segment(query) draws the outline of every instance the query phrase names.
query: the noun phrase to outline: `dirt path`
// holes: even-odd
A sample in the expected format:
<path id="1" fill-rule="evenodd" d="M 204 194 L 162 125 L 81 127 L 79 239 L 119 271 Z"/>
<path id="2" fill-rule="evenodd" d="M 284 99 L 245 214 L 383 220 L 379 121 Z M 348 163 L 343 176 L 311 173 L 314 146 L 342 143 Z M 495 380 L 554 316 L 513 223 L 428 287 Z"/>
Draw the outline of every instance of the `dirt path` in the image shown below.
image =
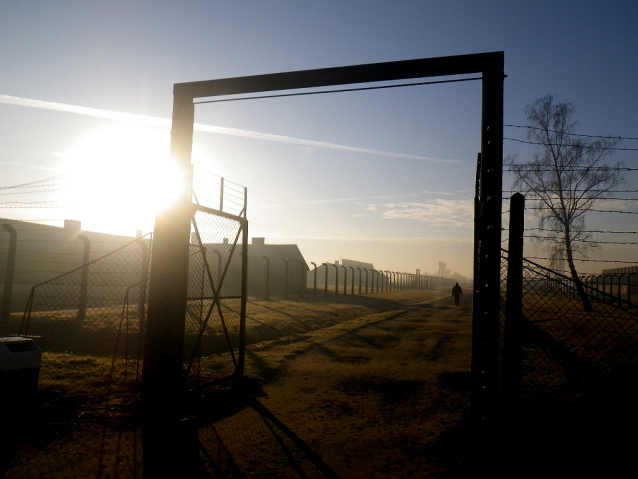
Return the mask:
<path id="1" fill-rule="evenodd" d="M 452 477 L 466 410 L 469 403 L 469 386 L 471 327 L 471 299 L 466 297 L 463 306 L 455 307 L 450 299 L 398 312 L 382 320 L 353 329 L 326 341 L 315 341 L 311 348 L 287 361 L 278 379 L 264 387 L 262 397 L 251 398 L 231 411 L 197 427 L 197 438 L 203 459 L 201 475 L 210 477 L 337 478 L 435 478 Z"/>
<path id="2" fill-rule="evenodd" d="M 451 467 L 453 448 L 448 447 L 469 401 L 469 385 L 471 330 L 471 311 L 469 298 L 465 298 L 465 304 L 456 308 L 450 299 L 399 314 L 391 318 L 354 331 L 314 347 L 291 362 L 284 376 L 263 389 L 269 395 L 261 402 L 316 452 L 338 477 L 445 477 Z"/>

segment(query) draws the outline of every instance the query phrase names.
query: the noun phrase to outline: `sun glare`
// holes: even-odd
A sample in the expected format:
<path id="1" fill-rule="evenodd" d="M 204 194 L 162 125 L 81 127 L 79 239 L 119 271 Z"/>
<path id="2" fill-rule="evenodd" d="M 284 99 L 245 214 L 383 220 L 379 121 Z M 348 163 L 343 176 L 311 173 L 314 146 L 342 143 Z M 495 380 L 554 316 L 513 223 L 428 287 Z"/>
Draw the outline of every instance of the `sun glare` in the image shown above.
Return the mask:
<path id="1" fill-rule="evenodd" d="M 98 131 L 80 140 L 69 153 L 68 171 L 72 179 L 69 199 L 71 219 L 82 220 L 82 229 L 116 234 L 133 235 L 138 229 L 146 233 L 152 230 L 156 213 L 168 206 L 177 198 L 184 177 L 170 159 L 170 134 L 139 127 L 123 126 Z"/>

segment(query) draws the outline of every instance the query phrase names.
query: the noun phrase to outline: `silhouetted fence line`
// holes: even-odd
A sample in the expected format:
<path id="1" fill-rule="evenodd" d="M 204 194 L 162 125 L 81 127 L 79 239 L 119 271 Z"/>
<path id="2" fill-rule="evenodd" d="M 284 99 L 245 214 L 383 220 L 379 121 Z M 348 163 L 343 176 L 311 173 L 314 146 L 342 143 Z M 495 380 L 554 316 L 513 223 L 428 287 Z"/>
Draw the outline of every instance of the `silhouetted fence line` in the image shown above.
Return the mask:
<path id="1" fill-rule="evenodd" d="M 502 259 L 501 291 L 502 295 L 502 344 L 504 348 L 510 347 L 519 348 L 521 352 L 521 362 L 517 365 L 507 364 L 507 355 L 503 359 L 503 371 L 514 368 L 514 375 L 521 382 L 520 400 L 556 399 L 569 400 L 608 393 L 628 383 L 634 383 L 638 375 L 638 306 L 628 301 L 618 301 L 617 297 L 588 283 L 582 284 L 592 307 L 591 312 L 584 308 L 574 280 L 528 260 L 522 260 L 522 300 L 520 313 L 509 320 L 518 322 L 521 333 L 518 344 L 514 346 L 508 344 L 506 317 L 506 293 L 510 281 L 507 277 L 508 254 L 504 249 Z M 506 380 L 503 385 L 506 393 L 510 385 Z"/>
<path id="2" fill-rule="evenodd" d="M 316 263 L 311 262 L 314 266 L 313 270 L 309 271 L 305 283 L 305 287 L 311 284 L 313 289 L 313 298 L 318 295 L 318 281 L 317 277 L 318 271 L 323 277 L 323 296 L 333 295 L 334 296 L 350 294 L 372 294 L 382 292 L 401 291 L 419 289 L 426 290 L 453 286 L 457 280 L 452 278 L 440 277 L 367 268 L 357 267 L 341 265 L 334 263 L 322 263 L 319 268 Z M 340 265 L 342 269 L 341 275 L 339 271 Z M 348 277 L 348 268 L 351 272 Z M 331 264 L 335 269 L 330 268 Z"/>

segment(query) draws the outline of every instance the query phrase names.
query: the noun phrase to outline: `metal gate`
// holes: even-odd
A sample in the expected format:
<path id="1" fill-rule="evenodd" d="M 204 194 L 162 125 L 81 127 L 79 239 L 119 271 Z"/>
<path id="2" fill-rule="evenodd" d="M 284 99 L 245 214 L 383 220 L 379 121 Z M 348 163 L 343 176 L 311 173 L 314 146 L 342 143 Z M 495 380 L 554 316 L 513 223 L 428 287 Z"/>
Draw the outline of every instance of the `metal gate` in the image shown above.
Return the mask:
<path id="1" fill-rule="evenodd" d="M 191 224 L 191 242 L 189 260 L 188 291 L 184 343 L 184 380 L 189 390 L 202 388 L 221 380 L 242 375 L 244 367 L 247 259 L 247 218 L 197 205 Z"/>

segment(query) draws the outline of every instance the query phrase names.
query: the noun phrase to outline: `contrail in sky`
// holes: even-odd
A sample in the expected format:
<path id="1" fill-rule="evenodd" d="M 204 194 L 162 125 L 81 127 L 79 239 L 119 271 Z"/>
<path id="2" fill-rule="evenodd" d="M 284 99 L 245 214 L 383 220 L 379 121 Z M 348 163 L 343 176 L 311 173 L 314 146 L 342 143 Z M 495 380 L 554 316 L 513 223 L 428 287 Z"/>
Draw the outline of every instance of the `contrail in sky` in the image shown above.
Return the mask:
<path id="1" fill-rule="evenodd" d="M 281 135 L 277 135 L 247 130 L 195 123 L 194 130 L 198 131 L 285 143 L 313 147 L 333 149 L 352 152 L 441 163 L 457 163 L 458 160 L 434 158 L 365 148 L 355 147 L 320 141 L 308 140 Z M 145 115 L 128 113 L 39 100 L 18 97 L 7 95 L 0 95 L 0 103 L 33 108 L 44 109 L 90 116 L 118 121 L 151 126 L 171 128 L 171 119 Z"/>

